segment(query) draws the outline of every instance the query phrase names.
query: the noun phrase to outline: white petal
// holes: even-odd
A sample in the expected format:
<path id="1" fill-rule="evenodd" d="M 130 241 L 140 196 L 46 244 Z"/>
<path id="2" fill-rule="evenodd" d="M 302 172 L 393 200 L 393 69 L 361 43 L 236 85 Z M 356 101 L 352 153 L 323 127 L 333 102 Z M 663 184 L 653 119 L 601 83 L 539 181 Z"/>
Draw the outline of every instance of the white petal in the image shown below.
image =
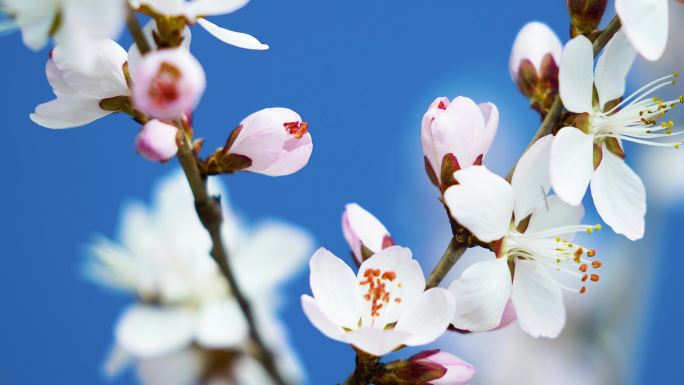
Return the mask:
<path id="1" fill-rule="evenodd" d="M 223 299 L 221 300 L 213 300 L 203 304 L 199 313 L 197 329 L 197 341 L 202 347 L 223 349 L 233 347 L 237 347 L 248 338 L 248 326 L 243 314 L 237 302 L 232 299 Z"/>
<path id="2" fill-rule="evenodd" d="M 623 234 L 632 241 L 642 238 L 644 234 L 646 207 L 645 187 L 637 174 L 627 166 L 623 159 L 613 154 L 604 147 L 602 160 L 591 181 L 591 191 L 595 206 L 597 211 L 605 223 L 609 225 L 617 234 Z"/>
<path id="3" fill-rule="evenodd" d="M 205 365 L 205 357 L 199 349 L 189 348 L 160 357 L 150 358 L 144 359 L 139 362 L 138 369 L 138 375 L 142 384 L 147 385 L 195 385 L 200 378 Z"/>
<path id="4" fill-rule="evenodd" d="M 30 115 L 30 119 L 35 123 L 43 127 L 57 129 L 79 127 L 90 123 L 112 113 L 100 108 L 97 100 L 88 97 L 74 96 L 70 95 L 61 97 L 37 106 L 35 112 Z"/>
<path id="5" fill-rule="evenodd" d="M 484 131 L 476 134 L 476 138 L 480 140 L 480 144 L 473 154 L 476 157 L 480 155 L 486 156 L 496 135 L 499 122 L 499 111 L 495 104 L 487 102 L 479 104 L 479 107 L 482 112 L 483 117 L 485 121 Z"/>
<path id="6" fill-rule="evenodd" d="M 514 205 L 514 195 L 512 187 L 502 178 L 492 173 L 485 166 L 474 166 L 455 172 L 454 177 L 458 180 L 459 184 L 450 187 L 444 194 L 444 198 L 453 218 L 468 229 L 483 242 L 489 242 L 499 239 L 504 236 L 509 227 Z"/>
<path id="7" fill-rule="evenodd" d="M 351 229 L 365 247 L 376 253 L 382 250 L 383 242 L 385 238 L 389 233 L 385 226 L 372 214 L 355 203 L 347 204 L 345 212 Z"/>
<path id="8" fill-rule="evenodd" d="M 557 133 L 551 146 L 550 163 L 550 174 L 552 186 L 559 197 L 571 205 L 576 205 L 580 204 L 585 194 L 593 173 L 593 135 L 588 135 L 573 127 L 565 127 Z"/>
<path id="9" fill-rule="evenodd" d="M 486 331 L 497 327 L 502 319 L 503 312 L 510 297 L 512 284 L 510 272 L 505 258 L 498 258 L 477 263 L 469 267 L 462 273 L 461 277 L 452 283 L 449 288 L 455 298 L 455 313 L 452 323 L 456 328 L 473 331 Z"/>
<path id="10" fill-rule="evenodd" d="M 543 60 L 546 55 L 551 54 L 557 64 L 560 63 L 560 58 L 563 47 L 561 42 L 557 35 L 552 31 L 548 25 L 537 21 L 533 21 L 526 24 L 518 33 L 514 42 L 509 61 L 509 71 L 514 82 L 517 82 L 519 66 L 522 60 L 529 60 L 539 73 Z"/>
<path id="11" fill-rule="evenodd" d="M 668 11 L 668 0 L 616 0 L 615 7 L 624 29 L 631 42 L 638 52 L 645 58 L 651 61 L 657 60 L 661 57 L 665 50 L 667 42 L 669 24 Z"/>
<path id="12" fill-rule="evenodd" d="M 201 16 L 219 15 L 232 13 L 245 6 L 250 0 L 195 0 L 187 4 L 188 7 L 194 15 Z"/>
<path id="13" fill-rule="evenodd" d="M 523 154 L 516 167 L 512 179 L 511 185 L 515 193 L 515 217 L 516 225 L 522 220 L 532 213 L 544 200 L 550 189 L 550 181 L 549 168 L 551 145 L 553 141 L 553 135 L 547 135 L 534 143 L 530 149 Z"/>
<path id="14" fill-rule="evenodd" d="M 367 328 L 345 333 L 346 340 L 355 347 L 365 352 L 375 356 L 382 356 L 388 354 L 398 347 L 405 343 L 410 336 L 408 332 L 395 329 L 390 329 Z"/>
<path id="15" fill-rule="evenodd" d="M 143 305 L 134 305 L 127 310 L 118 321 L 115 332 L 117 343 L 125 350 L 141 358 L 160 356 L 188 346 L 193 339 L 195 328 L 195 316 L 190 310 L 179 308 L 168 308 Z"/>
<path id="16" fill-rule="evenodd" d="M 356 328 L 362 312 L 362 299 L 356 277 L 350 268 L 340 259 L 324 248 L 319 248 L 310 260 L 310 285 L 316 302 L 326 316 L 337 325 L 349 328 Z"/>
<path id="17" fill-rule="evenodd" d="M 452 293 L 445 289 L 441 288 L 434 288 L 424 292 L 403 311 L 396 325 L 396 329 L 409 332 L 411 335 L 404 343 L 409 346 L 417 346 L 431 343 L 439 337 L 445 332 L 453 317 L 455 309 L 455 302 Z"/>
<path id="18" fill-rule="evenodd" d="M 593 93 L 593 64 L 594 58 L 592 44 L 585 36 L 581 35 L 573 39 L 565 45 L 561 58 L 561 63 L 559 71 L 559 79 L 560 95 L 566 109 L 572 112 L 579 113 L 589 112 L 593 111 L 592 103 Z"/>
<path id="19" fill-rule="evenodd" d="M 322 333 L 329 338 L 339 341 L 344 341 L 344 330 L 328 318 L 320 308 L 316 302 L 315 299 L 307 295 L 302 295 L 301 300 L 302 307 L 305 314 L 311 323 Z"/>
<path id="20" fill-rule="evenodd" d="M 249 34 L 232 31 L 218 26 L 205 19 L 200 19 L 196 22 L 212 35 L 225 43 L 241 48 L 256 50 L 265 50 L 270 49 L 268 45 L 262 43 L 257 39 Z"/>
<path id="21" fill-rule="evenodd" d="M 113 377 L 121 373 L 132 364 L 135 360 L 134 356 L 117 345 L 115 345 L 111 349 L 107 358 L 105 362 L 104 368 L 105 374 L 109 377 Z"/>
<path id="22" fill-rule="evenodd" d="M 602 110 L 607 102 L 617 99 L 623 96 L 625 89 L 626 78 L 636 57 L 636 52 L 629 42 L 624 32 L 620 29 L 607 44 L 597 62 L 595 73 L 595 84 L 598 92 L 599 100 Z"/>
<path id="23" fill-rule="evenodd" d="M 273 221 L 262 224 L 250 235 L 248 239 L 234 254 L 233 264 L 237 272 L 238 278 L 243 288 L 248 291 L 274 288 L 300 271 L 306 264 L 307 259 L 313 251 L 313 241 L 310 234 L 299 228 L 283 223 Z"/>
<path id="24" fill-rule="evenodd" d="M 89 36 L 100 38 L 117 38 L 124 24 L 125 8 L 121 0 L 100 0 L 96 1 L 88 0 L 69 0 L 64 2 L 62 10 L 63 23 L 79 24 Z"/>
<path id="25" fill-rule="evenodd" d="M 538 262 L 524 260 L 516 260 L 512 294 L 512 299 L 520 326 L 522 330 L 534 337 L 547 337 L 554 338 L 559 335 L 564 326 L 566 317 L 560 285 L 552 278 L 548 274 Z"/>
<path id="26" fill-rule="evenodd" d="M 584 214 L 584 208 L 582 205 L 574 206 L 567 204 L 557 196 L 553 195 L 546 198 L 546 200 L 539 205 L 532 215 L 525 234 L 527 234 L 565 226 L 573 226 L 579 224 Z"/>

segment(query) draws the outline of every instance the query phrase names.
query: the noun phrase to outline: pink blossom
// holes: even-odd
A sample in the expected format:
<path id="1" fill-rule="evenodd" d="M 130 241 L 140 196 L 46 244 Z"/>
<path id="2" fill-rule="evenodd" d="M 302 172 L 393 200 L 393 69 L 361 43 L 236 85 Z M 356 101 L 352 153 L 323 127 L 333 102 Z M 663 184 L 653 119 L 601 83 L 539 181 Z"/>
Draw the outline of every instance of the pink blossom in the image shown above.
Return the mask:
<path id="1" fill-rule="evenodd" d="M 142 129 L 136 137 L 136 151 L 147 160 L 158 162 L 165 162 L 175 156 L 178 150 L 177 140 L 176 142 L 177 127 L 155 120 L 150 120 Z"/>
<path id="2" fill-rule="evenodd" d="M 374 216 L 356 203 L 351 203 L 346 206 L 342 219 L 342 228 L 344 236 L 353 252 L 356 261 L 359 265 L 366 259 L 371 255 L 364 255 L 364 248 L 374 254 L 386 248 L 394 245 L 394 242 L 385 226 Z"/>
<path id="3" fill-rule="evenodd" d="M 445 374 L 438 379 L 430 381 L 427 385 L 465 385 L 472 379 L 475 374 L 475 370 L 472 365 L 449 353 L 443 352 L 439 350 L 424 351 L 412 357 L 411 361 L 419 364 L 438 365 L 447 370 Z"/>
<path id="4" fill-rule="evenodd" d="M 245 156 L 250 159 L 251 165 L 244 170 L 272 176 L 282 176 L 291 174 L 300 170 L 307 164 L 313 149 L 312 137 L 308 131 L 308 123 L 302 121 L 301 117 L 295 112 L 286 108 L 268 108 L 255 112 L 244 119 L 234 133 L 234 140 L 229 149 L 229 153 Z"/>
<path id="5" fill-rule="evenodd" d="M 200 63 L 190 53 L 187 49 L 179 48 L 175 49 L 166 49 L 152 52 L 143 57 L 142 61 L 130 72 L 134 74 L 133 99 L 136 108 L 153 118 L 164 119 L 178 119 L 184 114 L 190 114 L 198 103 L 205 89 L 206 83 L 205 73 Z"/>

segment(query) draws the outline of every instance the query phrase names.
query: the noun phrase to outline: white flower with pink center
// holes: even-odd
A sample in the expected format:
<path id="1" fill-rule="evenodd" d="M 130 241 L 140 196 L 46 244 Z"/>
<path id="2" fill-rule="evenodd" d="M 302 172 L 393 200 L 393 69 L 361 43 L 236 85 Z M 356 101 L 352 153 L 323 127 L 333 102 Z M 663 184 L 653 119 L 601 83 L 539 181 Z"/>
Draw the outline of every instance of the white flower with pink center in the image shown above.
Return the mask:
<path id="1" fill-rule="evenodd" d="M 416 346 L 430 343 L 444 333 L 453 315 L 454 309 L 454 299 L 448 290 L 440 288 L 425 290 L 426 281 L 419 263 L 412 259 L 410 250 L 397 246 L 392 246 L 377 253 L 363 263 L 356 275 L 344 262 L 322 247 L 312 257 L 310 263 L 310 281 L 313 297 L 304 294 L 301 299 L 304 311 L 312 324 L 328 337 L 349 344 L 371 355 L 382 356 L 403 345 Z"/>

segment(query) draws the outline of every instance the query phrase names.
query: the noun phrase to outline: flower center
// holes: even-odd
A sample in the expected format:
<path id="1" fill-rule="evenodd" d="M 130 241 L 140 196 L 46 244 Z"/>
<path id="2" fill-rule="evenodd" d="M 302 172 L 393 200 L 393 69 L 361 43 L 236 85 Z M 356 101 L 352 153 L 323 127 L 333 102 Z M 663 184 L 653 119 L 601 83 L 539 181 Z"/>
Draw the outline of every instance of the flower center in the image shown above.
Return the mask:
<path id="1" fill-rule="evenodd" d="M 285 129 L 288 133 L 298 139 L 302 138 L 308 131 L 308 122 L 289 122 L 284 124 Z"/>
<path id="2" fill-rule="evenodd" d="M 598 282 L 601 277 L 594 271 L 602 266 L 602 261 L 592 259 L 596 256 L 596 251 L 561 239 L 562 236 L 579 232 L 593 233 L 594 230 L 600 230 L 601 226 L 576 225 L 560 227 L 532 233 L 520 233 L 513 228 L 504 239 L 500 256 L 505 257 L 509 260 L 522 259 L 532 260 L 560 272 L 566 273 L 576 278 L 582 283 L 580 288 L 569 287 L 556 281 L 559 286 L 567 290 L 578 292 L 582 294 L 586 292 L 585 281 Z M 594 269 L 589 272 L 589 268 Z"/>
<path id="3" fill-rule="evenodd" d="M 165 62 L 160 65 L 159 70 L 151 84 L 148 93 L 149 95 L 156 104 L 160 106 L 165 106 L 176 101 L 180 95 L 177 84 L 182 75 L 180 70 L 171 64 Z"/>
<path id="4" fill-rule="evenodd" d="M 389 286 L 396 280 L 397 276 L 394 271 L 386 271 L 384 272 L 379 269 L 367 269 L 363 275 L 364 279 L 359 283 L 363 287 L 367 287 L 366 291 L 363 298 L 370 303 L 370 313 L 373 318 L 380 316 L 381 309 L 388 307 L 391 302 L 397 303 L 401 303 L 401 298 L 394 296 Z M 400 288 L 400 283 L 396 285 Z"/>

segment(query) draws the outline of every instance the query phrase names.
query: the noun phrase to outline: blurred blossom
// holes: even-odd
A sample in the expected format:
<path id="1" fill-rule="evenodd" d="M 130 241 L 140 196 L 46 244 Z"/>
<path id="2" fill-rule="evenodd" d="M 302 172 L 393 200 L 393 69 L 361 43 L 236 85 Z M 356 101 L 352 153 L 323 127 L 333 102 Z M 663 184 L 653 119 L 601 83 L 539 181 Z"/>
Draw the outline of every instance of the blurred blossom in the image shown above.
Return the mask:
<path id="1" fill-rule="evenodd" d="M 136 151 L 147 160 L 158 162 L 164 162 L 174 157 L 178 150 L 178 146 L 176 138 L 178 129 L 175 126 L 161 122 L 157 120 L 151 120 L 143 126 L 136 139 Z"/>
<path id="2" fill-rule="evenodd" d="M 365 260 L 374 254 L 386 248 L 394 245 L 394 242 L 388 231 L 382 223 L 375 217 L 356 203 L 346 204 L 342 219 L 342 228 L 343 234 L 352 251 L 356 261 L 359 265 Z"/>
<path id="3" fill-rule="evenodd" d="M 497 107 L 491 103 L 476 104 L 467 97 L 460 96 L 450 101 L 443 97 L 437 98 L 429 107 L 423 118 L 421 128 L 421 140 L 426 170 L 432 182 L 442 190 L 453 184 L 453 172 L 474 165 L 481 165 L 491 145 L 497 130 L 499 121 L 499 115 Z"/>
<path id="4" fill-rule="evenodd" d="M 121 96 L 126 97 L 130 94 L 125 78 L 123 66 L 127 59 L 126 51 L 113 40 L 105 39 L 97 39 L 91 43 L 96 47 L 95 64 L 90 71 L 84 72 L 79 70 L 78 66 L 82 59 L 60 45 L 56 45 L 46 66 L 46 72 L 48 80 L 53 89 L 56 99 L 38 106 L 30 117 L 35 123 L 48 128 L 69 128 L 81 126 L 113 113 L 100 107 L 103 100 L 114 99 Z"/>
<path id="5" fill-rule="evenodd" d="M 631 240 L 641 239 L 644 234 L 646 206 L 645 188 L 640 178 L 624 161 L 625 155 L 621 142 L 632 142 L 658 147 L 679 148 L 681 141 L 665 143 L 659 140 L 665 137 L 681 133 L 672 133 L 673 121 L 662 118 L 678 104 L 684 102 L 683 98 L 664 101 L 651 93 L 665 86 L 675 84 L 678 77 L 677 73 L 657 79 L 621 100 L 625 90 L 625 81 L 636 55 L 623 32 L 618 31 L 606 46 L 595 67 L 592 44 L 585 36 L 578 36 L 567 44 L 562 55 L 560 73 L 560 93 L 563 103 L 568 110 L 581 115 L 575 119 L 572 126 L 563 128 L 555 135 L 551 151 L 550 168 L 553 187 L 560 198 L 573 206 L 580 203 L 590 184 L 593 201 L 600 216 L 617 234 L 623 234 Z M 594 89 L 598 97 L 598 103 L 594 105 Z"/>
<path id="6" fill-rule="evenodd" d="M 669 22 L 668 13 L 669 6 L 668 4 L 669 0 L 616 0 L 615 3 L 616 12 L 620 18 L 624 30 L 631 43 L 639 54 L 648 60 L 655 61 L 659 59 L 665 51 L 668 37 Z"/>
<path id="7" fill-rule="evenodd" d="M 154 35 L 159 36 L 159 30 L 155 20 L 151 18 L 142 29 L 143 35 L 145 36 L 148 43 L 154 50 L 161 48 L 157 44 Z M 142 56 L 137 46 L 134 42 L 129 48 L 128 53 L 128 59 L 129 69 L 133 78 L 136 78 L 135 70 L 139 65 L 142 59 Z M 182 40 L 178 48 L 183 48 L 189 51 L 192 39 L 191 29 L 186 26 L 182 33 Z"/>
<path id="8" fill-rule="evenodd" d="M 186 48 L 173 48 L 153 51 L 142 58 L 131 71 L 133 78 L 133 101 L 136 108 L 153 118 L 164 119 L 179 119 L 183 114 L 190 115 L 199 102 L 206 86 L 206 79 L 204 70 L 198 60 Z"/>
<path id="9" fill-rule="evenodd" d="M 188 20 L 192 23 L 197 23 L 208 32 L 220 40 L 231 45 L 242 48 L 256 50 L 265 50 L 269 48 L 268 45 L 263 44 L 253 36 L 243 33 L 233 31 L 220 27 L 204 18 L 208 16 L 214 16 L 233 13 L 247 4 L 250 0 L 130 0 L 131 5 L 136 8 L 143 6 L 147 6 L 156 13 L 166 16 L 177 17 L 182 17 Z"/>
<path id="10" fill-rule="evenodd" d="M 312 136 L 308 131 L 308 123 L 303 121 L 299 114 L 289 109 L 276 107 L 264 109 L 256 112 L 245 118 L 232 134 L 229 142 L 225 149 L 230 154 L 246 157 L 249 161 L 249 166 L 244 170 L 271 176 L 285 176 L 301 170 L 308 162 L 313 150 Z"/>
<path id="11" fill-rule="evenodd" d="M 248 337 L 247 325 L 236 301 L 229 293 L 227 284 L 210 255 L 211 241 L 195 212 L 191 191 L 181 172 L 162 181 L 155 195 L 155 204 L 148 208 L 139 203 L 130 204 L 124 211 L 119 244 L 102 238 L 91 247 L 93 257 L 86 266 L 86 273 L 100 284 L 133 294 L 140 300 L 124 311 L 115 328 L 116 347 L 109 364 L 111 372 L 125 367 L 126 359 L 137 362 L 141 378 L 148 385 L 169 385 L 164 378 L 193 379 L 176 383 L 183 385 L 197 382 L 199 374 L 203 380 L 215 374 L 205 371 L 221 369 L 224 376 L 243 352 L 242 347 Z M 278 286 L 298 271 L 303 265 L 312 248 L 312 241 L 308 234 L 299 229 L 283 223 L 273 222 L 264 223 L 254 228 L 244 228 L 229 207 L 223 189 L 215 179 L 210 179 L 210 193 L 222 196 L 225 222 L 222 231 L 230 252 L 232 266 L 244 292 L 252 302 L 258 324 L 269 344 L 289 373 L 296 377 L 300 374 L 276 315 L 279 302 Z M 178 359 L 179 355 L 196 357 L 189 361 Z M 184 374 L 170 375 L 168 370 L 181 370 Z M 185 363 L 181 366 L 172 363 L 179 360 Z"/>
<path id="12" fill-rule="evenodd" d="M 116 38 L 123 27 L 125 13 L 124 2 L 120 0 L 0 0 L 0 4 L 8 14 L 14 17 L 22 32 L 24 42 L 30 49 L 37 50 L 43 48 L 52 35 L 57 44 L 61 46 L 68 56 L 79 59 L 73 61 L 74 68 L 80 72 L 90 73 L 98 68 L 98 45 L 94 43 L 103 38 Z"/>
<path id="13" fill-rule="evenodd" d="M 588 269 L 601 267 L 601 261 L 589 260 L 596 255 L 595 251 L 570 242 L 574 233 L 593 232 L 594 227 L 579 224 L 585 212 L 582 206 L 571 206 L 554 196 L 546 197 L 550 189 L 548 163 L 552 135 L 537 141 L 520 159 L 511 183 L 490 172 L 483 166 L 476 166 L 454 173 L 458 184 L 451 187 L 444 193 L 444 200 L 454 218 L 483 242 L 492 242 L 497 258 L 477 263 L 469 267 L 450 287 L 456 300 L 456 309 L 453 324 L 458 329 L 474 331 L 488 331 L 512 320 L 508 303 L 512 301 L 517 318 L 522 329 L 534 337 L 557 337 L 563 328 L 566 316 L 561 289 L 582 293 L 586 292 L 586 287 L 572 288 L 559 282 L 548 271 L 557 269 L 582 282 L 599 280 L 598 273 L 588 273 Z"/>
<path id="14" fill-rule="evenodd" d="M 397 246 L 392 246 L 377 253 L 365 261 L 360 267 L 357 275 L 340 259 L 324 248 L 319 249 L 310 260 L 310 281 L 313 297 L 304 294 L 301 299 L 304 312 L 314 326 L 329 338 L 349 344 L 374 356 L 386 355 L 401 345 L 418 346 L 431 343 L 444 333 L 454 312 L 454 301 L 450 292 L 441 288 L 425 289 L 426 282 L 420 265 L 412 257 L 410 250 Z"/>

